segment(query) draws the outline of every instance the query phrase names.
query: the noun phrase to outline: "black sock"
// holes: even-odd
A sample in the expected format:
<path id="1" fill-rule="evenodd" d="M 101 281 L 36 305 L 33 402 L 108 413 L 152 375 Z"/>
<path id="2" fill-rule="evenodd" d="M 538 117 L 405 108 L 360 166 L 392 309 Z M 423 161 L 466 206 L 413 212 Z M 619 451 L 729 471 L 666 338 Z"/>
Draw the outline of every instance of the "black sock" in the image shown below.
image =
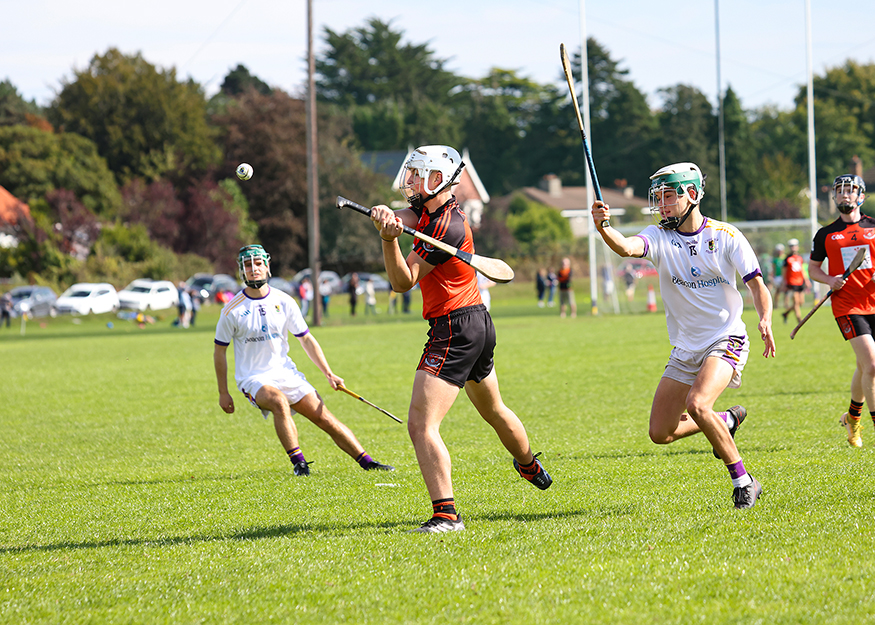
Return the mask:
<path id="1" fill-rule="evenodd" d="M 441 499 L 433 501 L 433 516 L 444 518 L 454 521 L 458 519 L 458 515 L 455 506 L 454 498 L 449 498 L 445 499 Z"/>

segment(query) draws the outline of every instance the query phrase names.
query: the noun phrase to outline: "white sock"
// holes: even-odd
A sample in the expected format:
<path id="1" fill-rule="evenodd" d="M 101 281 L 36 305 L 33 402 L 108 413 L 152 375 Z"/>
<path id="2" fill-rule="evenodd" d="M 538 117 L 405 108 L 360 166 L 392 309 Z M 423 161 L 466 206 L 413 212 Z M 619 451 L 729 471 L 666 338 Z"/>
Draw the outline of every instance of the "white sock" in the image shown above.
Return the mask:
<path id="1" fill-rule="evenodd" d="M 752 477 L 747 473 L 746 473 L 738 478 L 732 480 L 733 487 L 744 487 L 752 483 Z"/>

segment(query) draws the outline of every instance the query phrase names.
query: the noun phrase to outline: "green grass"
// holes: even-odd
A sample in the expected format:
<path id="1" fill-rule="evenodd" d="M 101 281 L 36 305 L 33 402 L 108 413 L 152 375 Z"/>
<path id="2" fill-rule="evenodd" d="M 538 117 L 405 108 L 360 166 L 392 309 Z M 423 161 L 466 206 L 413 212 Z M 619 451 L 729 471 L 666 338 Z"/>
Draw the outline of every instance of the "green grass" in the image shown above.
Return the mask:
<path id="1" fill-rule="evenodd" d="M 0 451 L 0 623 L 222 623 L 226 622 L 377 623 L 875 623 L 875 482 L 875 434 L 867 422 L 862 450 L 849 449 L 837 420 L 847 406 L 853 358 L 826 309 L 814 316 L 793 342 L 778 318 L 778 359 L 763 360 L 757 338 L 740 390 L 727 392 L 719 406 L 743 403 L 750 413 L 737 438 L 747 467 L 765 485 L 765 497 L 752 511 L 734 511 L 728 474 L 701 435 L 659 447 L 646 436 L 650 401 L 669 352 L 663 315 L 644 313 L 643 285 L 630 314 L 590 317 L 582 288 L 578 292 L 580 318 L 559 320 L 557 309 L 536 309 L 529 284 L 492 289 L 498 338 L 497 369 L 506 402 L 520 415 L 556 484 L 544 493 L 515 476 L 507 454 L 464 397 L 458 400 L 441 429 L 453 457 L 456 498 L 468 529 L 455 535 L 425 536 L 404 533 L 427 518 L 431 507 L 404 427 L 346 395 L 335 394 L 295 344 L 292 357 L 374 457 L 397 466 L 395 474 L 366 474 L 310 424 L 298 419 L 303 450 L 314 463 L 310 479 L 296 479 L 270 425 L 234 391 L 238 412 L 228 416 L 218 408 L 211 356 L 216 307 L 203 309 L 197 329 L 177 330 L 165 319 L 143 330 L 109 316 L 28 323 L 26 336 L 0 327 L 2 397 Z M 314 330 L 335 370 L 352 389 L 403 417 L 427 326 L 417 315 L 350 319 L 339 300 L 325 327 Z"/>

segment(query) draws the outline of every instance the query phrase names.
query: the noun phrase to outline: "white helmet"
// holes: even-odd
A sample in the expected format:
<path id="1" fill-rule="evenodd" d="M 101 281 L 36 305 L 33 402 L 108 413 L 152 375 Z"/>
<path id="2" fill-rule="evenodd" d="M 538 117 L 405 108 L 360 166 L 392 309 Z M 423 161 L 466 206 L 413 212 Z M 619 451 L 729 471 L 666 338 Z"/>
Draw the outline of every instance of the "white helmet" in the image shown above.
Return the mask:
<path id="1" fill-rule="evenodd" d="M 798 247 L 799 245 L 799 240 L 795 238 L 788 240 L 788 244 L 790 247 L 794 247 L 794 246 Z"/>
<path id="2" fill-rule="evenodd" d="M 399 186 L 402 193 L 411 205 L 417 208 L 445 189 L 453 185 L 459 184 L 459 175 L 465 165 L 456 149 L 443 145 L 418 146 L 409 157 L 403 166 L 402 175 Z M 427 197 L 423 197 L 414 191 L 412 187 L 407 181 L 409 172 L 415 172 L 423 182 L 423 190 Z M 441 185 L 435 189 L 428 188 L 430 172 L 440 171 L 442 180 Z"/>

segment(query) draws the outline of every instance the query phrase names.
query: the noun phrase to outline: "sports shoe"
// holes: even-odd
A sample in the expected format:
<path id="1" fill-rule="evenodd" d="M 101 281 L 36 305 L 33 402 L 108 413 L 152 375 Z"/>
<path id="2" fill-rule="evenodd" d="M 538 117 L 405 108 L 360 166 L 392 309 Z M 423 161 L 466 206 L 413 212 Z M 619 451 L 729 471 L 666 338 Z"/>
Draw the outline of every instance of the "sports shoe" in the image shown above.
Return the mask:
<path id="1" fill-rule="evenodd" d="M 457 520 L 454 521 L 443 517 L 439 517 L 435 516 L 430 519 L 419 527 L 408 531 L 408 533 L 441 533 L 465 530 L 461 515 L 457 515 Z"/>
<path id="2" fill-rule="evenodd" d="M 395 469 L 393 466 L 381 463 L 377 461 L 372 461 L 362 468 L 367 471 L 373 470 L 386 471 L 394 471 Z"/>
<path id="3" fill-rule="evenodd" d="M 744 487 L 736 487 L 733 491 L 734 508 L 738 509 L 745 509 L 754 507 L 757 500 L 763 493 L 763 489 L 760 483 L 753 477 L 752 482 Z"/>
<path id="4" fill-rule="evenodd" d="M 538 458 L 541 452 L 533 456 L 535 464 L 535 473 L 528 473 L 523 471 L 515 458 L 513 461 L 513 465 L 519 475 L 533 484 L 541 490 L 545 490 L 550 487 L 553 481 L 551 477 L 546 471 Z"/>
<path id="5" fill-rule="evenodd" d="M 313 464 L 310 462 L 303 461 L 294 464 L 293 469 L 295 476 L 310 476 L 309 464 Z"/>
<path id="6" fill-rule="evenodd" d="M 847 432 L 847 439 L 850 446 L 859 448 L 863 446 L 861 435 L 862 433 L 862 419 L 851 419 L 849 413 L 845 412 L 840 419 L 840 424 L 846 428 Z"/>
<path id="7" fill-rule="evenodd" d="M 729 432 L 732 438 L 734 439 L 737 430 L 746 417 L 747 413 L 746 409 L 742 406 L 736 405 L 726 411 L 733 415 L 734 423 L 733 427 L 729 428 Z M 721 459 L 716 450 L 712 450 L 715 458 Z"/>

